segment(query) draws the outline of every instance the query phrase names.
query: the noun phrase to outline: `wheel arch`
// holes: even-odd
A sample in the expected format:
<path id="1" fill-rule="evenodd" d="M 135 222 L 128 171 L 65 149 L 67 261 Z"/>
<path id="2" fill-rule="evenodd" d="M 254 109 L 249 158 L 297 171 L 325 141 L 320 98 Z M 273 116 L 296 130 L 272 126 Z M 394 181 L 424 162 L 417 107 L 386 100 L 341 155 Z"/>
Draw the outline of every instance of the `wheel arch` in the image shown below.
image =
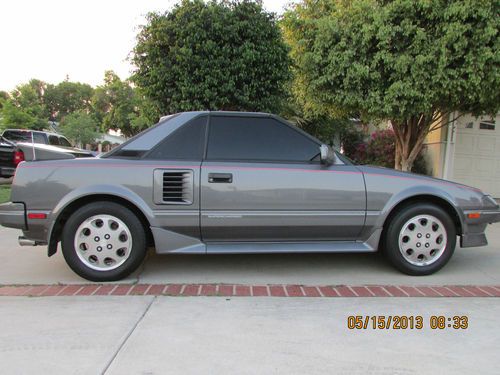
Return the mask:
<path id="1" fill-rule="evenodd" d="M 412 195 L 400 200 L 388 210 L 383 222 L 383 230 L 382 239 L 388 224 L 396 214 L 406 207 L 416 203 L 431 203 L 443 209 L 450 217 L 455 225 L 457 231 L 457 235 L 461 235 L 463 232 L 463 220 L 456 206 L 449 200 L 442 196 L 426 193 L 422 194 Z"/>
<path id="2" fill-rule="evenodd" d="M 62 231 L 65 223 L 72 213 L 86 204 L 98 201 L 107 201 L 121 204 L 131 210 L 139 219 L 143 225 L 146 232 L 148 246 L 154 245 L 154 239 L 151 230 L 152 211 L 147 206 L 140 198 L 129 194 L 123 194 L 117 191 L 112 192 L 99 189 L 99 192 L 92 192 L 75 194 L 62 200 L 54 210 L 52 214 L 54 216 L 48 234 L 48 257 L 54 255 L 57 251 L 57 245 L 61 239 Z"/>

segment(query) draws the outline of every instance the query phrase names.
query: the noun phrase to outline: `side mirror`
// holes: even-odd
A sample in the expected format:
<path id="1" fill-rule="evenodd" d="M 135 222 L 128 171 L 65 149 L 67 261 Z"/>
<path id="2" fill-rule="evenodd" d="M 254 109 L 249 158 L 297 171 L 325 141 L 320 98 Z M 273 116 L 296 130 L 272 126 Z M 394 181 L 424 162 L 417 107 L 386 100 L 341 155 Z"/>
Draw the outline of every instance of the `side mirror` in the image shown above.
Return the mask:
<path id="1" fill-rule="evenodd" d="M 330 165 L 334 163 L 335 159 L 335 152 L 328 145 L 324 144 L 323 143 L 320 147 L 320 159 L 322 164 L 326 165 Z"/>

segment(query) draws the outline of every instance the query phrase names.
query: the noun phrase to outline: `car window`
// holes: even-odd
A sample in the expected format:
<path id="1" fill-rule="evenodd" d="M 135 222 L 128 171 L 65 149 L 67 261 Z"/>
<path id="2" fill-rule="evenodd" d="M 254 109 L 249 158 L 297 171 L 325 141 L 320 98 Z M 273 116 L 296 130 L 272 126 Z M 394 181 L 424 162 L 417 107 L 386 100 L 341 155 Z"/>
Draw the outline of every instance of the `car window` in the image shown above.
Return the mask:
<path id="1" fill-rule="evenodd" d="M 181 127 L 168 136 L 144 157 L 147 159 L 172 160 L 201 160 L 203 156 L 206 126 L 208 116 L 202 116 L 192 120 Z"/>
<path id="2" fill-rule="evenodd" d="M 31 143 L 32 142 L 32 138 L 31 131 L 21 131 L 11 130 L 7 130 L 3 133 L 3 137 L 7 139 L 8 140 L 15 142 L 27 142 Z M 34 143 L 46 144 L 45 139 L 43 133 L 41 133 L 33 132 L 33 139 Z"/>
<path id="3" fill-rule="evenodd" d="M 318 157 L 319 151 L 319 145 L 298 131 L 272 118 L 235 117 L 213 116 L 210 122 L 210 127 L 207 154 L 207 159 L 212 160 L 286 161 L 293 162 L 309 162 Z"/>
<path id="4" fill-rule="evenodd" d="M 49 144 L 51 145 L 58 146 L 60 145 L 59 138 L 58 136 L 54 135 L 50 135 L 48 136 Z"/>
<path id="5" fill-rule="evenodd" d="M 68 147 L 72 147 L 72 146 L 69 141 L 65 138 L 63 137 L 59 137 L 59 142 L 61 146 Z"/>

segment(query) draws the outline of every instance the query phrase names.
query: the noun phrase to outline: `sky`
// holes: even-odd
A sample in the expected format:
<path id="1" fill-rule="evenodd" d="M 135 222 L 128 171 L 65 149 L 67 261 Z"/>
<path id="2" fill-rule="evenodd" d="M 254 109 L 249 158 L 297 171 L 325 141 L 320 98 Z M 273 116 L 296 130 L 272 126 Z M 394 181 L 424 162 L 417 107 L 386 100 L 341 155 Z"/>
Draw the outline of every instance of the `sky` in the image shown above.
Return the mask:
<path id="1" fill-rule="evenodd" d="M 94 86 L 102 83 L 105 70 L 113 70 L 123 79 L 129 77 L 132 70 L 127 58 L 135 43 L 135 37 L 138 31 L 138 26 L 145 23 L 144 15 L 151 11 L 164 11 L 170 9 L 178 0 L 15 0 L 3 2 L 0 8 L 0 70 L 0 90 L 10 91 L 19 84 L 27 82 L 32 78 L 37 78 L 50 83 L 57 83 L 68 77 L 72 81 L 88 83 Z M 280 14 L 289 0 L 263 0 L 264 6 L 267 10 Z"/>

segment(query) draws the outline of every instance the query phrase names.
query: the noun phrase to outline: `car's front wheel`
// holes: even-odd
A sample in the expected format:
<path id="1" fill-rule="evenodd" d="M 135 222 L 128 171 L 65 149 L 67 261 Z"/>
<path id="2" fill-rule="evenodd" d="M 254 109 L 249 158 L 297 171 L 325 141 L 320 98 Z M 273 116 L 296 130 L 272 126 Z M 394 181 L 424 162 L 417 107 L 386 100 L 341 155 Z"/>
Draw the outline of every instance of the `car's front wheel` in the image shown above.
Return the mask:
<path id="1" fill-rule="evenodd" d="M 146 255 L 147 245 L 145 230 L 141 222 L 131 210 L 119 204 L 106 201 L 89 203 L 75 211 L 69 218 L 65 224 L 62 236 L 62 249 L 65 260 L 75 273 L 86 279 L 93 281 L 114 281 L 124 278 L 137 269 Z"/>
<path id="2" fill-rule="evenodd" d="M 382 245 L 385 255 L 394 266 L 406 274 L 418 276 L 431 274 L 442 268 L 450 260 L 456 245 L 456 228 L 448 213 L 438 206 L 430 204 L 413 204 L 398 211 L 392 218 L 385 229 Z"/>

